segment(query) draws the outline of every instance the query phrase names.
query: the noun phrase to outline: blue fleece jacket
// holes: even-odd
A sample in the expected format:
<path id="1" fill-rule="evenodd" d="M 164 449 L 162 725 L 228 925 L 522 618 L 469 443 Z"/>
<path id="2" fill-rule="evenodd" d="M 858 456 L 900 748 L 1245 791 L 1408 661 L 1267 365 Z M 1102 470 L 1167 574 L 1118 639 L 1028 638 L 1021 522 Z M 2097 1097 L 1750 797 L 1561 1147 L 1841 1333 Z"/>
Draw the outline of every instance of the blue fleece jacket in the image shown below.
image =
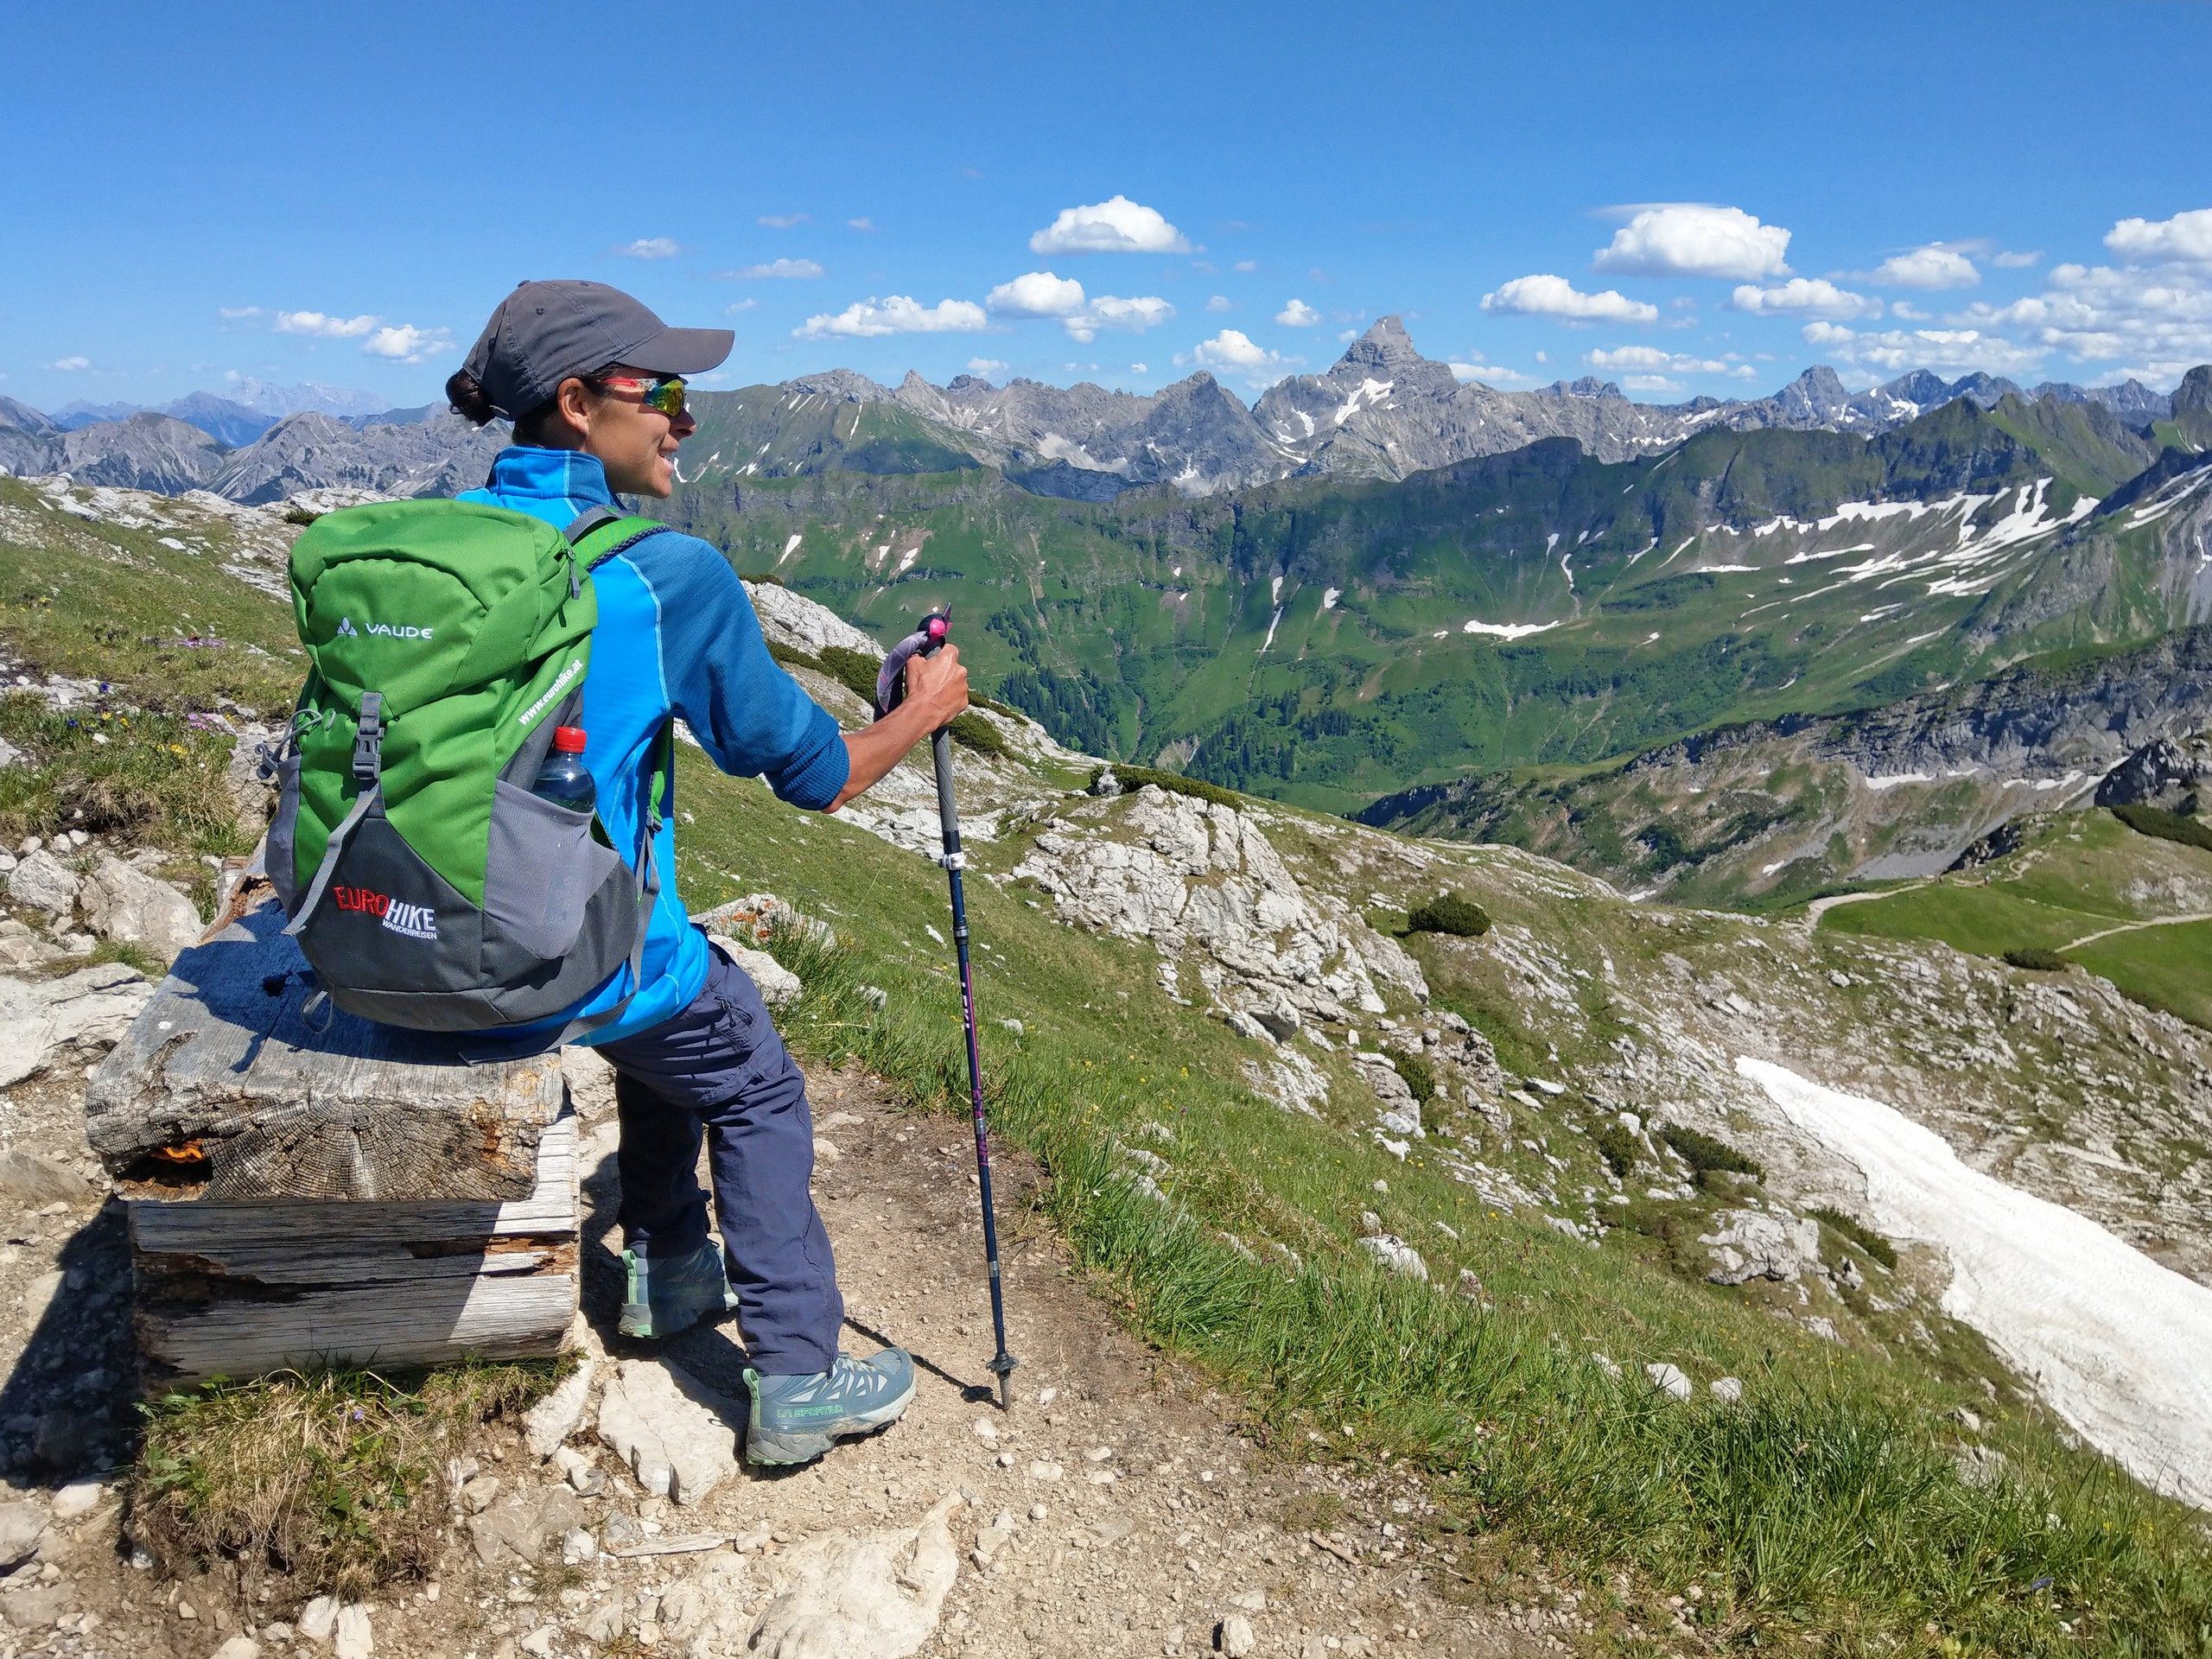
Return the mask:
<path id="1" fill-rule="evenodd" d="M 599 614 L 583 694 L 584 760 L 598 787 L 598 810 L 613 845 L 631 857 L 641 845 L 657 735 L 671 715 L 681 718 L 717 767 L 734 776 L 763 775 L 779 798 L 805 809 L 826 809 L 846 783 L 850 767 L 838 725 L 770 656 L 750 600 L 724 555 L 700 537 L 662 531 L 597 565 L 593 575 Z M 640 987 L 621 1017 L 581 1039 L 598 1044 L 634 1035 L 684 1009 L 705 986 L 709 955 L 702 935 L 690 925 L 677 889 L 673 817 L 655 843 L 662 889 L 648 928 Z M 460 499 L 524 512 L 564 528 L 589 507 L 614 505 L 601 461 L 577 452 L 514 445 L 499 454 L 486 488 L 463 493 Z M 627 966 L 568 1013 L 514 1033 L 519 1038 L 556 1030 L 569 1020 L 607 1008 L 631 990 Z"/>

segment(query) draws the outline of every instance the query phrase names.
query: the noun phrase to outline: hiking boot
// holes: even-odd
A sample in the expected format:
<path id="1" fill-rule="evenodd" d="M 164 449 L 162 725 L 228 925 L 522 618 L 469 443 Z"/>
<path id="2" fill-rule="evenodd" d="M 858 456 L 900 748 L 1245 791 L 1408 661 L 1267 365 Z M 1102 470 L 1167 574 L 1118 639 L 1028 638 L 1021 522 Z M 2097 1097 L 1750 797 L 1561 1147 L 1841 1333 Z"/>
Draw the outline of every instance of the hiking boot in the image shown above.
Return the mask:
<path id="1" fill-rule="evenodd" d="M 666 1338 L 688 1328 L 704 1317 L 736 1309 L 739 1298 L 728 1284 L 721 1247 L 711 1240 L 693 1254 L 660 1260 L 626 1249 L 623 1256 L 627 1275 L 627 1290 L 617 1327 L 623 1336 L 639 1338 Z"/>
<path id="2" fill-rule="evenodd" d="M 830 1372 L 793 1376 L 765 1376 L 749 1368 L 744 1375 L 753 1402 L 747 1446 L 747 1454 L 754 1463 L 798 1465 L 825 1455 L 835 1439 L 864 1434 L 899 1419 L 912 1402 L 916 1386 L 912 1360 L 904 1351 L 890 1347 L 862 1362 L 840 1351 Z"/>

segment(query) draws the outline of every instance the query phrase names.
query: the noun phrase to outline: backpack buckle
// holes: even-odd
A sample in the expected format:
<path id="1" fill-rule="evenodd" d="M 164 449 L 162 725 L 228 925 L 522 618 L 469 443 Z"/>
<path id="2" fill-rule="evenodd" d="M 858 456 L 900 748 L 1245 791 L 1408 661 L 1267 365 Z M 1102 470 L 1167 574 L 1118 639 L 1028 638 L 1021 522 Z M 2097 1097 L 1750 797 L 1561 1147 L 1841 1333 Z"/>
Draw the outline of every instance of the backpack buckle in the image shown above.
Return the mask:
<path id="1" fill-rule="evenodd" d="M 380 752 L 384 725 L 381 715 L 381 693 L 365 692 L 361 696 L 352 768 L 355 779 L 364 789 L 376 783 L 380 772 Z"/>

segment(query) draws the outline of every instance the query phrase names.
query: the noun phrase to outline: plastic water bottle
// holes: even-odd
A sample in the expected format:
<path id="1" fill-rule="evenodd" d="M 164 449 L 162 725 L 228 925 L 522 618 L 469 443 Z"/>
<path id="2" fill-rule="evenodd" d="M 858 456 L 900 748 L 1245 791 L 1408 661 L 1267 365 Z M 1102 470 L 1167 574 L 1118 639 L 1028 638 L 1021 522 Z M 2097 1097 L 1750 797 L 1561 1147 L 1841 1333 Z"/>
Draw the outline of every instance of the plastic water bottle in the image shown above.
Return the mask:
<path id="1" fill-rule="evenodd" d="M 588 813 L 595 808 L 596 792 L 595 782 L 582 758 L 587 738 L 582 728 L 559 727 L 555 731 L 550 748 L 532 786 L 533 793 L 572 810 Z"/>

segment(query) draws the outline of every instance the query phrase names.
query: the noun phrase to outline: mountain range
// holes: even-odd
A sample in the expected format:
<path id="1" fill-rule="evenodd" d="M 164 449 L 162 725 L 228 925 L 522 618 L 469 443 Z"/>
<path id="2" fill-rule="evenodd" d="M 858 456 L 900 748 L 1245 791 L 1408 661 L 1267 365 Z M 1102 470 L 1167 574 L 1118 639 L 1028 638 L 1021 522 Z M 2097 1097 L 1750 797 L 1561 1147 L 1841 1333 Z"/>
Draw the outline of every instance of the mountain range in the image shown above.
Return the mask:
<path id="1" fill-rule="evenodd" d="M 842 370 L 732 391 L 693 394 L 702 430 L 685 457 L 685 481 L 703 486 L 837 471 L 898 475 L 994 467 L 1030 494 L 1098 501 L 1146 485 L 1198 497 L 1306 476 L 1394 480 L 1563 436 L 1607 463 L 1658 453 L 1702 431 L 1780 429 L 1881 435 L 1961 397 L 1991 409 L 2008 397 L 2074 406 L 2106 442 L 2139 448 L 2171 411 L 2171 397 L 2133 382 L 2097 389 L 2050 382 L 2025 393 L 2015 383 L 1980 373 L 1949 382 L 1922 370 L 1853 395 L 1829 367 L 1816 365 L 1769 397 L 1662 405 L 1631 402 L 1614 384 L 1587 378 L 1527 392 L 1501 391 L 1421 354 L 1396 316 L 1380 319 L 1325 373 L 1287 378 L 1248 406 L 1203 370 L 1150 396 L 1016 378 L 1002 387 L 966 374 L 939 388 L 912 372 L 895 388 Z M 269 491 L 343 485 L 400 494 L 434 493 L 477 482 L 499 440 L 455 421 L 439 405 L 378 411 L 367 394 L 321 386 L 271 387 L 245 380 L 227 397 L 200 391 L 156 410 L 76 404 L 52 416 L 0 397 L 0 468 L 20 475 L 64 471 L 86 480 L 169 492 L 201 486 L 244 502 L 275 499 Z"/>

